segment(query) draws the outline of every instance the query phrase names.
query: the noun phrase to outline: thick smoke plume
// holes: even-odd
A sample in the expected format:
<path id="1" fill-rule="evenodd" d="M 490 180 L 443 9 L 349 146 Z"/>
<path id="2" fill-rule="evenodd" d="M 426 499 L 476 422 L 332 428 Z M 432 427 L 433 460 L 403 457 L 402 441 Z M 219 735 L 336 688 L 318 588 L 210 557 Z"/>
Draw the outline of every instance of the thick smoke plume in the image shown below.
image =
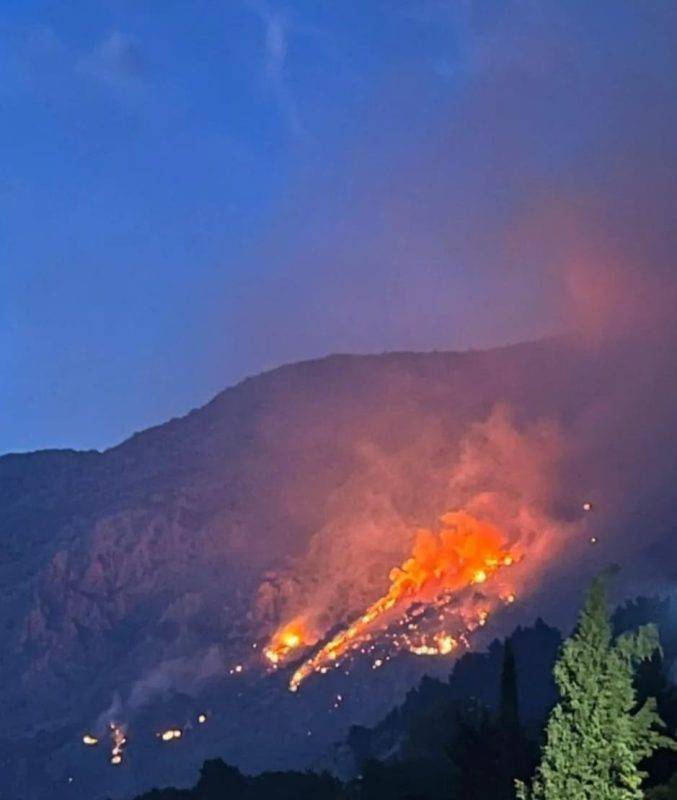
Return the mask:
<path id="1" fill-rule="evenodd" d="M 500 597 L 513 599 L 533 591 L 551 564 L 559 565 L 583 549 L 575 544 L 576 523 L 552 515 L 556 496 L 555 475 L 567 452 L 556 423 L 540 421 L 518 428 L 506 406 L 497 406 L 488 419 L 471 425 L 446 466 L 428 464 L 430 486 L 439 487 L 431 496 L 424 480 L 420 485 L 423 496 L 442 519 L 442 532 L 417 531 L 402 511 L 396 511 L 397 481 L 394 477 L 407 473 L 408 465 L 425 457 L 415 449 L 399 454 L 380 475 L 378 482 L 372 472 L 368 489 L 373 500 L 368 509 L 372 525 L 361 522 L 360 502 L 350 502 L 311 541 L 306 555 L 291 567 L 295 580 L 284 583 L 291 591 L 283 598 L 281 612 L 284 623 L 272 641 L 268 651 L 274 664 L 319 640 L 337 623 L 350 622 L 350 627 L 339 633 L 296 673 L 291 683 L 295 689 L 305 677 L 358 646 L 372 631 L 406 614 L 413 604 L 441 605 L 452 599 L 458 606 L 460 594 L 475 584 L 482 584 L 482 605 L 472 604 L 485 615 Z M 512 567 L 507 577 L 492 575 L 504 562 Z M 466 622 L 471 612 L 467 609 L 460 614 Z M 416 651 L 409 638 L 404 639 L 409 649 Z M 440 625 L 439 634 L 449 635 Z"/>

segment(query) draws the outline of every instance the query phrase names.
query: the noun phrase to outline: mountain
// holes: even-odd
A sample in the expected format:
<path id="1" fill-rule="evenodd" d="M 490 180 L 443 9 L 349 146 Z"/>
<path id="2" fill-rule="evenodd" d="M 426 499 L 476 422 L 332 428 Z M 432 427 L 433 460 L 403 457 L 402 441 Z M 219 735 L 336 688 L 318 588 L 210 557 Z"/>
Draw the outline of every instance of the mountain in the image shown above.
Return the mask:
<path id="1" fill-rule="evenodd" d="M 0 457 L 0 625 L 4 634 L 1 660 L 0 791 L 10 797 L 125 797 L 156 783 L 188 785 L 204 757 L 221 756 L 249 771 L 321 764 L 352 724 L 372 725 L 427 672 L 448 673 L 452 658 L 420 659 L 407 653 L 376 673 L 368 663 L 355 665 L 351 677 L 338 672 L 309 681 L 296 696 L 286 690 L 286 670 L 268 675 L 259 654 L 271 633 L 299 604 L 312 602 L 325 631 L 360 612 L 386 586 L 388 569 L 405 557 L 412 527 L 429 524 L 456 502 L 448 477 L 456 469 L 468 431 L 486 422 L 498 404 L 512 410 L 516 432 L 547 419 L 581 441 L 588 430 L 600 428 L 596 410 L 603 398 L 613 405 L 629 359 L 555 339 L 481 352 L 337 356 L 285 366 L 242 382 L 186 416 L 142 432 L 104 452 L 46 451 Z M 587 474 L 568 453 L 556 465 L 567 486 L 542 499 L 553 519 L 571 520 L 588 484 L 603 495 L 604 455 L 609 440 L 591 437 Z M 676 453 L 663 450 L 644 486 L 651 520 L 666 518 L 655 489 Z M 551 607 L 568 614 L 561 587 L 575 594 L 599 560 L 572 582 L 561 570 L 552 573 Z M 124 724 L 127 738 L 122 765 L 109 766 L 107 725 L 111 719 Z M 651 565 L 662 562 L 664 527 L 640 543 Z M 621 496 L 634 473 L 616 470 L 608 496 Z M 506 611 L 506 625 L 534 616 L 526 596 L 524 606 Z M 186 733 L 179 742 L 163 743 L 155 733 L 176 724 Z M 626 426 L 626 410 L 621 406 L 608 433 L 612 437 Z M 653 434 L 631 444 L 635 455 L 654 446 Z M 508 441 L 503 452 L 521 455 L 520 437 Z M 88 731 L 103 741 L 89 749 L 80 740 Z M 510 460 L 508 475 L 532 468 Z M 639 581 L 647 560 L 634 558 Z M 617 446 L 614 458 L 626 458 L 626 450 Z M 548 596 L 534 595 L 547 610 Z M 334 707 L 337 694 L 346 695 L 338 709 Z"/>

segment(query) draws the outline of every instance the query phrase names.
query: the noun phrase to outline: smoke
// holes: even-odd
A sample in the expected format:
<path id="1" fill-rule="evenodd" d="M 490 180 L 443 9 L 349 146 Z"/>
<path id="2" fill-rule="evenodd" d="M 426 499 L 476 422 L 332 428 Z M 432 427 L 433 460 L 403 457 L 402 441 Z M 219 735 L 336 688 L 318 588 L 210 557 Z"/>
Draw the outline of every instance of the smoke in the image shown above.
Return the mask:
<path id="1" fill-rule="evenodd" d="M 363 470 L 333 500 L 329 523 L 313 537 L 304 559 L 292 569 L 299 580 L 281 602 L 282 616 L 303 617 L 316 637 L 381 594 L 388 571 L 408 550 L 425 505 L 428 515 L 461 508 L 509 529 L 528 555 L 520 566 L 525 591 L 549 581 L 553 592 L 573 592 L 592 572 L 610 562 L 620 563 L 625 590 L 673 581 L 664 554 L 677 501 L 675 452 L 669 443 L 676 429 L 677 263 L 677 51 L 677 15 L 673 4 L 660 2 L 647 7 L 625 0 L 591 6 L 583 3 L 429 4 L 409 22 L 455 30 L 457 51 L 435 63 L 445 85 L 433 103 L 414 73 L 373 88 L 378 120 L 368 117 L 350 154 L 306 174 L 260 256 L 277 267 L 281 278 L 270 301 L 258 297 L 270 322 L 322 347 L 339 340 L 349 349 L 444 347 L 505 341 L 552 332 L 567 334 L 562 369 L 570 370 L 565 400 L 553 399 L 541 373 L 527 368 L 512 376 L 506 365 L 505 383 L 520 382 L 522 405 L 496 411 L 467 430 L 457 451 L 451 445 L 441 453 L 431 421 L 419 415 L 420 441 L 398 455 L 370 452 Z M 284 290 L 302 284 L 311 286 L 312 300 L 299 309 Z M 420 492 L 421 505 L 401 501 L 404 483 Z M 594 496 L 596 512 L 582 519 L 581 503 Z M 428 466 L 426 482 L 412 472 L 412 464 Z M 323 282 L 312 279 L 321 264 Z"/>
<path id="2" fill-rule="evenodd" d="M 180 692 L 191 697 L 196 696 L 209 681 L 220 678 L 226 673 L 226 661 L 222 648 L 218 645 L 212 645 L 189 656 L 182 656 L 164 660 L 152 668 L 132 684 L 126 692 L 116 691 L 109 706 L 98 716 L 94 729 L 99 735 L 108 729 L 110 724 L 121 720 L 128 721 L 134 718 L 137 712 L 156 700 L 164 701 Z"/>
<path id="3" fill-rule="evenodd" d="M 128 709 L 135 710 L 143 706 L 155 697 L 164 695 L 171 691 L 178 691 L 192 695 L 209 680 L 224 674 L 226 670 L 226 661 L 221 648 L 217 645 L 212 645 L 204 651 L 195 654 L 191 657 L 183 657 L 166 660 L 154 668 L 145 676 L 133 684 L 129 694 Z"/>
<path id="4" fill-rule="evenodd" d="M 417 527 L 435 529 L 437 517 L 461 509 L 502 529 L 522 557 L 510 573 L 519 605 L 533 597 L 529 612 L 576 605 L 578 589 L 598 570 L 617 562 L 623 592 L 674 586 L 677 574 L 669 553 L 677 501 L 677 455 L 671 442 L 677 429 L 677 329 L 673 310 L 677 305 L 677 63 L 677 15 L 672 3 L 656 2 L 649 8 L 628 0 L 598 3 L 546 3 L 479 4 L 438 4 L 434 24 L 460 28 L 463 45 L 450 59 L 434 63 L 442 83 L 433 91 L 413 73 L 373 85 L 354 141 L 340 153 L 322 153 L 291 190 L 277 222 L 251 259 L 274 271 L 272 282 L 253 281 L 238 294 L 230 314 L 247 334 L 242 357 L 250 363 L 268 364 L 333 350 L 431 349 L 493 344 L 553 332 L 566 332 L 566 342 L 547 351 L 562 365 L 493 360 L 493 375 L 468 368 L 457 407 L 441 412 L 399 395 L 417 395 L 413 378 L 388 384 L 402 412 L 373 411 L 373 428 L 393 427 L 386 442 L 361 430 L 354 446 L 354 468 L 327 497 L 319 525 L 300 553 L 264 578 L 254 602 L 254 621 L 271 630 L 292 622 L 302 628 L 304 645 L 315 645 L 337 626 L 349 622 L 388 590 L 388 573 L 410 555 Z M 189 684 L 202 667 L 189 661 L 164 664 L 133 687 L 128 702 L 135 706 L 175 685 Z M 311 423 L 331 429 L 327 411 Z M 485 407 L 493 379 L 495 408 Z M 593 501 L 593 513 L 581 511 L 586 500 Z"/>
<path id="5" fill-rule="evenodd" d="M 657 1 L 649 8 L 630 0 L 589 3 L 443 3 L 406 21 L 410 35 L 446 34 L 449 52 L 431 53 L 433 71 L 441 61 L 448 65 L 436 83 L 419 63 L 371 85 L 350 142 L 336 151 L 324 147 L 300 174 L 251 262 L 266 265 L 267 280 L 241 287 L 233 312 L 246 332 L 246 353 L 254 363 L 270 364 L 328 352 L 480 347 L 572 329 L 596 337 L 615 327 L 648 326 L 665 317 L 675 296 L 674 262 L 677 159 L 673 145 L 677 132 L 677 56 L 672 45 L 677 34 L 677 16 L 671 3 Z M 270 330 L 285 330 L 283 340 L 271 342 Z"/>
<path id="6" fill-rule="evenodd" d="M 583 549 L 574 541 L 580 526 L 564 514 L 557 516 L 556 475 L 568 450 L 556 423 L 543 420 L 518 425 L 507 405 L 497 405 L 487 419 L 472 424 L 460 441 L 443 447 L 445 462 L 439 463 L 440 449 L 432 446 L 433 434 L 443 437 L 434 425 L 410 447 L 389 459 L 365 448 L 365 469 L 333 499 L 329 522 L 310 539 L 306 553 L 289 567 L 294 578 L 264 583 L 265 595 L 280 587 L 276 600 L 281 622 L 303 631 L 303 645 L 312 645 L 338 624 L 357 618 L 380 597 L 391 597 L 392 568 L 404 562 L 422 540 L 415 524 L 417 514 L 425 507 L 428 515 L 441 518 L 447 511 L 461 511 L 481 535 L 484 525 L 502 533 L 506 550 L 519 556 L 519 562 L 511 571 L 509 587 L 503 579 L 486 586 L 485 597 L 525 595 L 537 588 L 553 561 L 560 567 Z M 409 491 L 419 491 L 416 504 L 405 500 L 404 483 Z M 411 595 L 408 603 L 425 598 Z M 449 586 L 458 586 L 451 573 Z M 426 603 L 436 598 L 426 595 Z M 440 591 L 448 584 L 442 580 Z M 398 605 L 400 613 L 407 609 Z"/>

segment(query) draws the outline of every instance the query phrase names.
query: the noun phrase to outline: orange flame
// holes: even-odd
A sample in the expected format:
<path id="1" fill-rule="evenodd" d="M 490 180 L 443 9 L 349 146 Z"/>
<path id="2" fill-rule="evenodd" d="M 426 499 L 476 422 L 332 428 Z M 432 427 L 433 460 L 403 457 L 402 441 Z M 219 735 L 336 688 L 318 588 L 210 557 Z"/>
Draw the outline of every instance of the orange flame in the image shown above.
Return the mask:
<path id="1" fill-rule="evenodd" d="M 264 650 L 264 655 L 271 664 L 275 666 L 287 657 L 294 651 L 311 643 L 303 621 L 300 619 L 295 619 L 276 632 L 270 643 Z"/>
<path id="2" fill-rule="evenodd" d="M 335 662 L 364 637 L 368 629 L 377 621 L 396 608 L 404 610 L 414 602 L 430 603 L 442 594 L 453 593 L 473 585 L 484 583 L 500 568 L 512 564 L 515 557 L 505 549 L 505 535 L 490 523 L 478 520 L 465 511 L 446 513 L 441 519 L 442 528 L 437 534 L 425 529 L 419 530 L 416 536 L 411 557 L 390 572 L 391 585 L 388 592 L 367 608 L 363 615 L 335 636 L 314 655 L 302 664 L 292 676 L 289 688 L 295 692 L 303 680 L 315 671 L 325 671 L 329 662 Z M 444 639 L 444 646 L 430 646 L 429 652 L 445 653 L 454 648 L 450 639 Z M 273 638 L 270 648 L 287 628 Z"/>

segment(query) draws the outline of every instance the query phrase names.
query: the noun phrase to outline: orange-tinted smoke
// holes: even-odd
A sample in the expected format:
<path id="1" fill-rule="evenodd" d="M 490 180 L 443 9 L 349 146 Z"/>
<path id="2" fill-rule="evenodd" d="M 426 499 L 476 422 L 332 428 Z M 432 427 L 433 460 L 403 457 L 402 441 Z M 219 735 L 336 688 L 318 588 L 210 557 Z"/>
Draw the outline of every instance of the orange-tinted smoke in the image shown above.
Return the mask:
<path id="1" fill-rule="evenodd" d="M 430 603 L 442 593 L 453 593 L 475 584 L 484 583 L 496 570 L 513 562 L 513 556 L 506 548 L 505 536 L 494 526 L 462 511 L 445 514 L 441 519 L 441 529 L 437 534 L 424 529 L 418 531 L 411 556 L 399 567 L 394 568 L 389 575 L 391 583 L 388 592 L 371 605 L 361 616 L 346 629 L 340 632 L 297 669 L 290 682 L 290 689 L 294 692 L 307 676 L 342 657 L 348 650 L 361 640 L 372 626 L 395 608 L 402 611 L 415 602 Z"/>

